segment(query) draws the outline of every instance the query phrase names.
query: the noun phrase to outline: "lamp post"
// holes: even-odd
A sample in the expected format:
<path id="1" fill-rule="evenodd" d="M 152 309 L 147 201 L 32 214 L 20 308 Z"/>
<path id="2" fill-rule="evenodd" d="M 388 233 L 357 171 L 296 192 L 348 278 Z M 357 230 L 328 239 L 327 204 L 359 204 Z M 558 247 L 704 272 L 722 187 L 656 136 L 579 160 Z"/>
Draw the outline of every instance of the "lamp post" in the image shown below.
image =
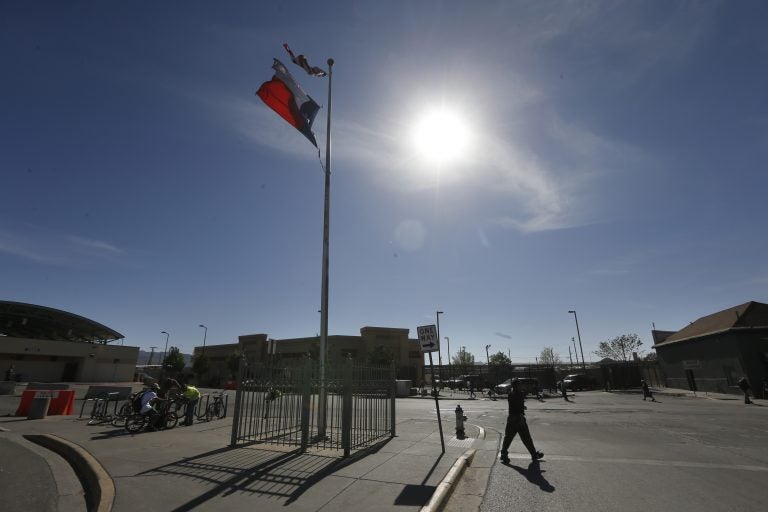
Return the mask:
<path id="1" fill-rule="evenodd" d="M 582 367 L 585 371 L 586 370 L 582 344 L 580 336 L 579 326 L 578 323 L 577 314 L 575 310 L 569 310 L 568 312 L 575 315 L 574 316 L 576 325 L 577 332 L 577 336 L 579 341 L 579 347 L 581 354 L 582 363 Z"/>
<path id="2" fill-rule="evenodd" d="M 573 352 L 576 359 L 576 363 L 577 367 L 579 363 L 578 355 L 578 351 L 576 349 L 575 337 L 572 337 Z M 570 351 L 570 346 L 569 349 Z"/>
<path id="3" fill-rule="evenodd" d="M 439 339 L 440 341 L 440 334 L 439 319 L 441 314 L 443 314 L 443 311 L 436 311 L 436 321 L 437 321 L 436 325 L 438 345 L 438 359 L 439 363 L 440 371 L 442 371 L 442 362 L 440 344 Z M 441 383 L 442 381 L 442 375 L 441 377 Z"/>
<path id="4" fill-rule="evenodd" d="M 206 343 L 207 333 L 207 328 L 205 325 L 201 324 L 200 323 L 199 327 L 204 328 L 204 336 L 202 349 L 202 353 L 204 356 Z"/>
<path id="5" fill-rule="evenodd" d="M 169 336 L 169 333 L 165 331 L 161 331 L 161 334 L 165 334 L 166 336 L 166 341 L 162 359 L 161 362 L 161 379 L 164 377 L 165 373 L 165 360 L 167 352 Z"/>
<path id="6" fill-rule="evenodd" d="M 450 351 L 450 344 L 449 337 L 445 337 L 447 344 L 447 348 L 448 352 L 447 353 L 448 357 L 449 377 L 449 381 L 453 380 L 452 373 L 452 367 Z M 451 386 L 454 384 L 451 381 Z"/>

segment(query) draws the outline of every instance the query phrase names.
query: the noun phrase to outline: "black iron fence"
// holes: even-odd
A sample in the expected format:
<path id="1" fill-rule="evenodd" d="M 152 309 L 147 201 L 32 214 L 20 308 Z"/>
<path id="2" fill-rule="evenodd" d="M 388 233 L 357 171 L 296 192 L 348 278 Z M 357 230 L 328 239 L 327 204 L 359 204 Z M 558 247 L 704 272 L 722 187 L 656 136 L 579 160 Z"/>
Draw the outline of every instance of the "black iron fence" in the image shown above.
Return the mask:
<path id="1" fill-rule="evenodd" d="M 297 446 L 303 450 L 316 449 L 340 451 L 346 457 L 354 450 L 364 449 L 395 435 L 395 372 L 393 367 L 362 366 L 350 360 L 334 365 L 326 365 L 322 379 L 318 362 L 307 359 L 293 364 L 269 364 L 242 362 L 235 402 L 231 447 L 254 443 L 261 443 Z"/>

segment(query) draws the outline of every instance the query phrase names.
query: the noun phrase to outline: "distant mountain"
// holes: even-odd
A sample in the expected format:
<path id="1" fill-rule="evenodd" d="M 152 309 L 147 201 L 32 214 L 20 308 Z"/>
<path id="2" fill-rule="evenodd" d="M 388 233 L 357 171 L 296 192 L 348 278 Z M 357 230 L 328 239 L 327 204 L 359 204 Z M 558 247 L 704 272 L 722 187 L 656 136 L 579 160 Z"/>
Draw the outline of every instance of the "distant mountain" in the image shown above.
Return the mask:
<path id="1" fill-rule="evenodd" d="M 137 362 L 137 365 L 145 365 L 149 364 L 149 361 L 151 352 L 140 350 Z M 152 364 L 160 364 L 163 355 L 162 351 L 156 351 L 152 358 Z M 192 355 L 181 353 L 184 357 L 185 363 L 187 366 L 191 366 Z"/>

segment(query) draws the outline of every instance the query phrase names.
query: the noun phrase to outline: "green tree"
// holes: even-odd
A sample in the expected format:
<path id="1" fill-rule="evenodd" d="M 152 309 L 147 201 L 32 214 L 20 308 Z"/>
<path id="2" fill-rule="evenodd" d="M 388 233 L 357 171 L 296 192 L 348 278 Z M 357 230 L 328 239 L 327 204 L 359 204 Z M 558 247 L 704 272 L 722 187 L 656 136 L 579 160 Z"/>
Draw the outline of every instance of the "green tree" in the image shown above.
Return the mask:
<path id="1" fill-rule="evenodd" d="M 226 359 L 226 365 L 232 379 L 236 379 L 238 375 L 239 371 L 241 356 L 242 356 L 240 351 L 236 349 L 236 350 L 229 354 Z"/>
<path id="2" fill-rule="evenodd" d="M 560 356 L 555 352 L 553 348 L 549 347 L 544 347 L 541 352 L 539 356 L 539 363 L 544 365 L 553 367 L 562 363 Z"/>
<path id="3" fill-rule="evenodd" d="M 210 367 L 210 362 L 208 357 L 203 354 L 201 354 L 193 357 L 192 366 L 193 371 L 197 378 L 198 385 L 202 380 L 204 376 L 208 371 Z"/>
<path id="4" fill-rule="evenodd" d="M 507 355 L 500 351 L 490 356 L 490 363 L 492 366 L 511 367 L 512 363 L 511 359 Z"/>
<path id="5" fill-rule="evenodd" d="M 183 355 L 178 347 L 171 347 L 165 357 L 163 361 L 163 368 L 174 373 L 180 373 L 184 368 L 186 363 Z"/>
<path id="6" fill-rule="evenodd" d="M 598 349 L 593 352 L 600 358 L 609 358 L 618 361 L 626 362 L 631 360 L 633 352 L 637 352 L 641 346 L 642 342 L 637 334 L 624 334 L 607 341 L 601 341 L 598 346 Z"/>
<path id="7" fill-rule="evenodd" d="M 383 346 L 378 346 L 371 350 L 368 354 L 368 364 L 375 366 L 390 366 L 393 362 L 395 358 L 392 352 L 387 348 Z"/>
<path id="8" fill-rule="evenodd" d="M 452 357 L 452 364 L 463 374 L 468 374 L 474 369 L 475 357 L 470 353 L 466 351 L 464 346 L 460 351 Z"/>
<path id="9" fill-rule="evenodd" d="M 489 384 L 498 383 L 502 382 L 511 373 L 512 361 L 507 355 L 500 351 L 490 356 L 489 361 L 490 362 L 489 373 Z"/>

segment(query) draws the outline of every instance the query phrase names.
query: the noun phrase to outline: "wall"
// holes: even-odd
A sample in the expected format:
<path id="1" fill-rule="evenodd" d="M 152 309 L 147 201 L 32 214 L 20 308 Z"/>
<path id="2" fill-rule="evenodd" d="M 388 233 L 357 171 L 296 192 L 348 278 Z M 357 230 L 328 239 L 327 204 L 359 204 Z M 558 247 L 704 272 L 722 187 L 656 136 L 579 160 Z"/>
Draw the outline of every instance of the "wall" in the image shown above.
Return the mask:
<path id="1" fill-rule="evenodd" d="M 4 374 L 10 364 L 14 364 L 16 373 L 21 375 L 25 381 L 51 382 L 65 381 L 94 382 L 123 382 L 132 380 L 140 348 L 127 346 L 50 340 L 39 340 L 24 338 L 0 337 L 0 372 L 4 379 Z M 65 375 L 68 363 L 75 370 L 69 378 Z"/>

